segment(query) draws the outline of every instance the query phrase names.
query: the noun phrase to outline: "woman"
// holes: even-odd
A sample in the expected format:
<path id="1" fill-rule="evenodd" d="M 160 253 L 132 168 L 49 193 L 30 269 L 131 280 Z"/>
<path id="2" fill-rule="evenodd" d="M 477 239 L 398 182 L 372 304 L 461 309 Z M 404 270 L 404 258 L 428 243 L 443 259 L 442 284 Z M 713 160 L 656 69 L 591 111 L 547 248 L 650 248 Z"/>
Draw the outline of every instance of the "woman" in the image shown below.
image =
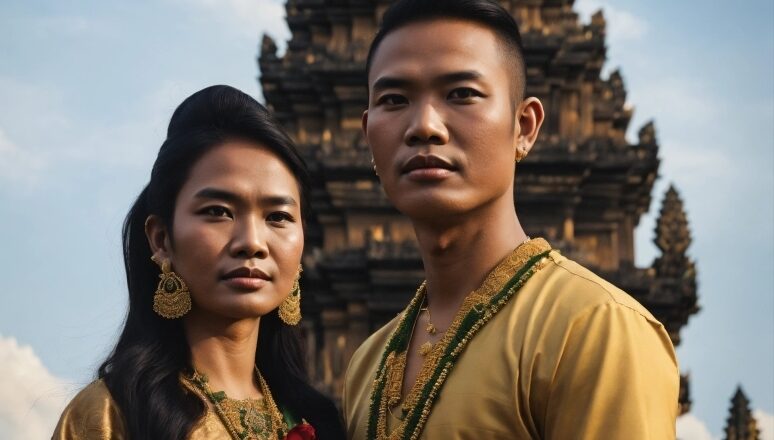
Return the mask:
<path id="1" fill-rule="evenodd" d="M 123 246 L 129 293 L 129 311 L 116 347 L 98 370 L 99 379 L 82 390 L 66 408 L 54 433 L 54 439 L 111 438 L 152 439 L 201 439 L 210 438 L 309 439 L 313 430 L 318 439 L 344 438 L 339 416 L 333 404 L 308 384 L 296 325 L 300 318 L 299 264 L 303 249 L 303 215 L 307 209 L 308 178 L 303 162 L 290 140 L 260 104 L 242 92 L 227 86 L 212 86 L 190 96 L 175 110 L 148 183 L 127 215 L 123 230 Z"/>

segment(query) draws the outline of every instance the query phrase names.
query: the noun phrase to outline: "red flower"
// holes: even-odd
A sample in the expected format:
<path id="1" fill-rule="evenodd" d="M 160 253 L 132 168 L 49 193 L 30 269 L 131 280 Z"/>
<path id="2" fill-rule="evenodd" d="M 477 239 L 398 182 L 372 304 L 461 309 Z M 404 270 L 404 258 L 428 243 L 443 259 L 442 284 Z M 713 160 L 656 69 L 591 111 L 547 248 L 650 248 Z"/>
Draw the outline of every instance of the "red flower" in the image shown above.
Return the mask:
<path id="1" fill-rule="evenodd" d="M 314 427 L 304 421 L 289 431 L 284 440 L 316 440 L 316 435 Z"/>

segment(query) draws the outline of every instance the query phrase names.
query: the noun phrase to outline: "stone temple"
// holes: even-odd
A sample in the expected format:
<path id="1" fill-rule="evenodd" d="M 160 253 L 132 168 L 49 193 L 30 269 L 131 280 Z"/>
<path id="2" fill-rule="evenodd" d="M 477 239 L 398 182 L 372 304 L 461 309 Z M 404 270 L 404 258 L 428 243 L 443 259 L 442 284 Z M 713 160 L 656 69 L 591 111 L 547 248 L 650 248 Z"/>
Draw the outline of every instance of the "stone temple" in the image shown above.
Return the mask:
<path id="1" fill-rule="evenodd" d="M 311 200 L 314 218 L 308 228 L 303 280 L 303 330 L 308 342 L 308 356 L 314 383 L 333 397 L 340 397 L 345 369 L 352 353 L 367 336 L 397 314 L 408 301 L 422 280 L 422 267 L 410 223 L 387 200 L 371 167 L 371 156 L 361 132 L 361 114 L 368 104 L 364 65 L 369 45 L 389 0 L 287 0 L 286 7 L 287 22 L 292 34 L 285 53 L 278 56 L 276 43 L 268 36 L 263 37 L 259 58 L 260 80 L 266 103 L 297 142 L 313 173 L 314 185 Z M 671 186 L 664 197 L 653 239 L 661 253 L 649 267 L 635 267 L 635 229 L 643 214 L 651 208 L 652 192 L 660 164 L 658 140 L 653 122 L 640 127 L 634 144 L 625 137 L 634 111 L 627 103 L 623 76 L 618 70 L 604 76 L 606 20 L 600 11 L 587 23 L 581 23 L 571 0 L 500 0 L 521 25 L 527 69 L 527 94 L 538 97 L 546 108 L 546 119 L 539 140 L 529 156 L 517 166 L 517 210 L 528 235 L 545 237 L 552 245 L 633 295 L 665 325 L 675 345 L 680 343 L 680 330 L 698 309 L 695 266 L 686 253 L 692 239 L 680 194 Z M 680 403 L 683 412 L 690 410 L 689 380 L 683 376 Z"/>

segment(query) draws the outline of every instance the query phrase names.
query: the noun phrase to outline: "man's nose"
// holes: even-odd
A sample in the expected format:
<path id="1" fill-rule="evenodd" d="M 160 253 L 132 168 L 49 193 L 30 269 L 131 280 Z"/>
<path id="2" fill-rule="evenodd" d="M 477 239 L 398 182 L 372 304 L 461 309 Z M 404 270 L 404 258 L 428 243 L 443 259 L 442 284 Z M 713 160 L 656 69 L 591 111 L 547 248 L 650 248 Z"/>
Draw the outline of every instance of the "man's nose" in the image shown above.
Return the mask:
<path id="1" fill-rule="evenodd" d="M 404 140 L 407 146 L 434 145 L 442 145 L 448 143 L 448 131 L 444 120 L 431 101 L 416 104 L 414 113 L 411 116 L 410 124 L 406 131 Z"/>
<path id="2" fill-rule="evenodd" d="M 267 232 L 265 223 L 260 218 L 250 216 L 237 222 L 233 231 L 233 235 L 230 249 L 232 256 L 249 259 L 254 258 L 265 259 L 268 255 L 268 249 L 266 239 Z"/>

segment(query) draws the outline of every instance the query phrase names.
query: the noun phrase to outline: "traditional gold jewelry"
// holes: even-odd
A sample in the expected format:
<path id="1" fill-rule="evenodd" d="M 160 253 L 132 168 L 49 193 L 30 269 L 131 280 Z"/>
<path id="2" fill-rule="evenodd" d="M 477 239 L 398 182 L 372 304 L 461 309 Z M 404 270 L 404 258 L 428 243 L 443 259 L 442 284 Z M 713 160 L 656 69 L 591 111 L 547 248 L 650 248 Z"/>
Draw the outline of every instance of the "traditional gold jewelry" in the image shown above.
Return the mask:
<path id="1" fill-rule="evenodd" d="M 216 413 L 233 440 L 253 439 L 272 440 L 284 439 L 288 431 L 288 427 L 272 396 L 268 386 L 256 366 L 255 371 L 263 399 L 249 399 L 239 400 L 229 399 L 224 391 L 214 392 L 210 389 L 207 376 L 195 370 L 193 376 L 186 379 L 192 384 L 212 403 Z"/>
<path id="2" fill-rule="evenodd" d="M 419 312 L 427 312 L 428 322 L 425 328 L 428 334 L 433 335 L 437 334 L 437 329 L 432 322 L 432 318 L 431 313 L 429 308 L 429 304 L 427 304 L 427 298 L 425 298 L 425 307 L 421 308 Z M 431 352 L 434 344 L 428 340 L 420 346 L 419 350 L 419 354 L 424 357 Z"/>
<path id="3" fill-rule="evenodd" d="M 372 156 L 371 160 L 371 164 L 374 172 L 377 177 L 379 176 L 375 163 L 375 160 Z"/>
<path id="4" fill-rule="evenodd" d="M 154 295 L 153 310 L 159 315 L 168 319 L 175 319 L 183 316 L 191 310 L 191 300 L 190 293 L 184 281 L 176 273 L 171 270 L 171 265 L 169 259 L 164 259 L 160 264 L 162 272 L 159 276 L 160 280 Z M 151 259 L 158 264 L 159 264 L 154 255 Z"/>
<path id="5" fill-rule="evenodd" d="M 283 301 L 279 307 L 278 313 L 280 318 L 285 324 L 292 325 L 297 325 L 300 321 L 302 316 L 301 315 L 300 303 L 301 299 L 301 291 L 299 281 L 303 269 L 301 265 L 299 265 L 298 271 L 291 291 L 287 298 Z"/>
<path id="6" fill-rule="evenodd" d="M 406 365 L 406 355 L 410 340 L 412 322 L 416 323 L 420 308 L 426 296 L 425 282 L 420 286 L 411 302 L 402 314 L 397 326 L 390 337 L 377 370 L 371 394 L 366 435 L 369 439 L 412 440 L 418 439 L 430 414 L 431 409 L 459 357 L 479 330 L 491 320 L 529 279 L 547 263 L 551 248 L 544 239 L 526 240 L 519 246 L 488 275 L 481 286 L 465 298 L 453 321 L 438 343 L 434 344 L 429 354 L 424 358 L 415 382 L 401 405 L 402 420 L 393 431 L 387 432 L 387 415 L 400 400 Z"/>
<path id="7" fill-rule="evenodd" d="M 515 159 L 516 163 L 520 163 L 527 155 L 527 153 L 524 149 L 517 147 Z"/>

